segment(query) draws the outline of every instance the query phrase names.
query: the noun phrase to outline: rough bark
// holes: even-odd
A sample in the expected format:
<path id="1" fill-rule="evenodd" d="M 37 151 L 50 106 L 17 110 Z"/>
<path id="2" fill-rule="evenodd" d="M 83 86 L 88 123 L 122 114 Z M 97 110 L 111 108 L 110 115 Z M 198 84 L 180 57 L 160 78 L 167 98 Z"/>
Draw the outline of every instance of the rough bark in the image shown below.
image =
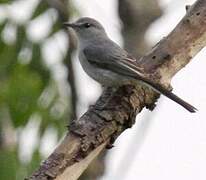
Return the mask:
<path id="1" fill-rule="evenodd" d="M 135 121 L 136 115 L 145 107 L 150 107 L 151 109 L 159 94 L 144 86 L 139 86 L 135 88 L 131 86 L 126 86 L 115 90 L 111 88 L 107 88 L 103 93 L 94 106 L 90 107 L 89 109 L 79 120 L 72 122 L 69 128 L 69 132 L 65 138 L 51 155 L 43 163 L 38 170 L 33 173 L 29 179 L 38 180 L 54 179 L 69 180 L 77 179 L 78 177 L 95 157 L 106 147 L 110 147 L 112 142 L 126 129 L 132 126 Z M 137 63 L 144 67 L 150 75 L 153 80 L 167 87 L 170 83 L 172 77 L 182 68 L 206 45 L 206 0 L 197 0 L 195 4 L 188 10 L 186 15 L 171 33 L 157 44 L 148 54 L 137 61 Z"/>

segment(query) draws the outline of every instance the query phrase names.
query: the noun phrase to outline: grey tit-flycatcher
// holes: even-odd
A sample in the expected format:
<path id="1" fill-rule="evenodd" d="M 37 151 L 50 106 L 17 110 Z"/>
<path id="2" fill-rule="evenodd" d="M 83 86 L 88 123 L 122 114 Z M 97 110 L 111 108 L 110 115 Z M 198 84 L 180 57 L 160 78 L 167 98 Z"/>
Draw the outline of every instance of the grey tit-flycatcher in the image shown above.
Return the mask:
<path id="1" fill-rule="evenodd" d="M 137 83 L 137 80 L 142 82 L 153 89 L 159 93 L 164 95 L 177 103 L 182 106 L 190 112 L 195 112 L 196 108 L 191 105 L 180 98 L 173 93 L 162 86 L 154 82 L 148 78 L 148 74 L 145 72 L 144 68 L 140 67 L 136 61 L 133 57 L 114 42 L 108 37 L 102 25 L 97 21 L 91 18 L 85 17 L 80 19 L 73 23 L 64 23 L 65 27 L 70 27 L 76 32 L 78 39 L 79 60 L 85 72 L 91 77 L 102 85 L 111 87 L 116 86 L 120 86 L 128 84 L 133 84 Z"/>

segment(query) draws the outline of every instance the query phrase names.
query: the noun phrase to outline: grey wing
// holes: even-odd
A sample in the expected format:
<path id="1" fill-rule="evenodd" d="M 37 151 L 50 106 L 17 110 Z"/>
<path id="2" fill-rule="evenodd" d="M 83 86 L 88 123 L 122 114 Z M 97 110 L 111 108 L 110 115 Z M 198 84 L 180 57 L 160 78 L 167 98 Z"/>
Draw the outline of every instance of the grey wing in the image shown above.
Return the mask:
<path id="1" fill-rule="evenodd" d="M 122 75 L 136 78 L 139 77 L 143 77 L 145 76 L 144 72 L 142 68 L 137 66 L 136 59 L 131 56 L 117 45 L 111 42 L 111 43 L 106 44 L 99 46 L 90 46 L 84 49 L 83 52 L 86 58 L 90 64 L 99 68 L 109 70 Z"/>

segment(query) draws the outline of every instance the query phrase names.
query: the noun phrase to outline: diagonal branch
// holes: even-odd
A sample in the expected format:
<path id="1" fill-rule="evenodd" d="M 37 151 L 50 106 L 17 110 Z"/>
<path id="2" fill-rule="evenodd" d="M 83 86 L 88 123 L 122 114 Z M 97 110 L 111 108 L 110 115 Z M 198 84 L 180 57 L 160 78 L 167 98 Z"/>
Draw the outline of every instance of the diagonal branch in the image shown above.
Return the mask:
<path id="1" fill-rule="evenodd" d="M 70 131 L 61 143 L 56 149 L 40 167 L 29 179 L 36 180 L 56 179 L 67 180 L 65 179 L 73 180 L 77 179 L 93 159 L 107 146 L 109 147 L 114 140 L 126 129 L 132 126 L 135 121 L 136 115 L 145 107 L 150 107 L 150 109 L 157 99 L 158 94 L 146 87 L 140 85 L 135 88 L 131 86 L 122 87 L 117 90 L 108 87 L 103 93 L 94 106 L 90 107 L 88 111 L 77 121 L 74 121 L 69 128 Z M 162 40 L 145 56 L 140 59 L 137 63 L 139 63 L 147 69 L 154 81 L 158 82 L 168 87 L 173 76 L 189 62 L 206 44 L 206 0 L 197 0 L 195 4 L 189 8 L 186 15 L 170 34 Z"/>

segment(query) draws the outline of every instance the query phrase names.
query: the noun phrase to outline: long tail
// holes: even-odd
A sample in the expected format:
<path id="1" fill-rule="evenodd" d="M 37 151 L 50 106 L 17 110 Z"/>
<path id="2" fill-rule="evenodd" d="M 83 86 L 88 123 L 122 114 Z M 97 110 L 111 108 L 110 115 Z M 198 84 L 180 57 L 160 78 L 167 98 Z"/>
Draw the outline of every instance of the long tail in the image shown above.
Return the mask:
<path id="1" fill-rule="evenodd" d="M 190 112 L 193 113 L 194 113 L 198 110 L 196 108 L 188 103 L 182 99 L 180 98 L 176 95 L 170 91 L 159 85 L 152 82 L 148 80 L 142 79 L 143 82 L 147 84 L 151 87 L 156 91 L 160 93 L 161 94 L 165 95 L 167 97 L 180 105 Z"/>
<path id="2" fill-rule="evenodd" d="M 151 87 L 156 91 L 161 94 L 165 95 L 167 97 L 180 105 L 190 112 L 193 113 L 197 111 L 197 109 L 185 101 L 183 100 L 173 93 L 160 85 L 156 84 L 152 81 L 146 77 L 144 76 L 144 72 L 141 72 L 139 68 L 130 62 L 131 58 L 129 61 L 128 57 L 126 60 L 122 62 L 123 61 L 117 61 L 119 62 L 114 65 L 120 65 L 117 67 L 121 68 L 119 70 L 116 68 L 115 70 L 113 66 L 108 67 L 113 71 L 123 75 L 125 76 L 129 76 L 136 79 L 141 81 L 147 85 Z M 112 68 L 114 69 L 111 69 Z"/>

